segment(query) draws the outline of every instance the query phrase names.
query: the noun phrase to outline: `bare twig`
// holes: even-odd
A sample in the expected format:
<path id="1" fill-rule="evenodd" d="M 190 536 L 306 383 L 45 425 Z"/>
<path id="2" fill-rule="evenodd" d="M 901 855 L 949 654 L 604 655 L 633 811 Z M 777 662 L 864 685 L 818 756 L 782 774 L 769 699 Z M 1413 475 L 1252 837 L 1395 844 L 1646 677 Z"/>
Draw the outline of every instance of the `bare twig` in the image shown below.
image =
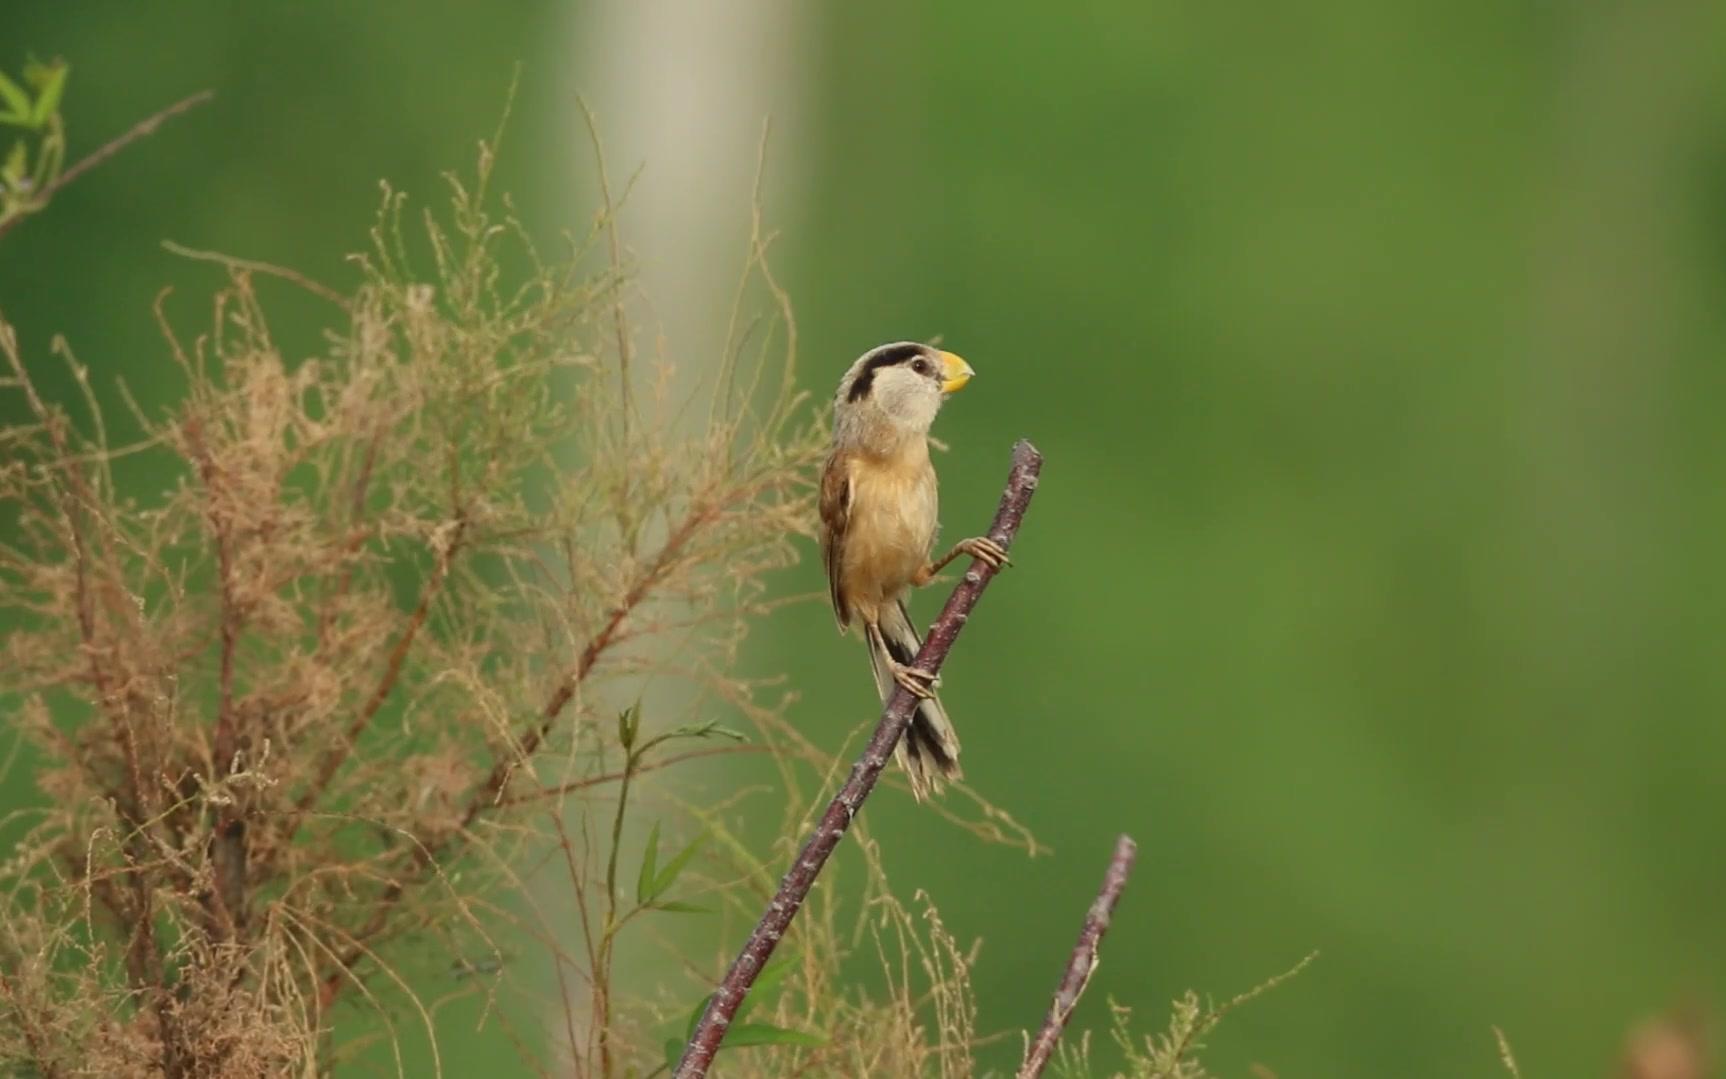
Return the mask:
<path id="1" fill-rule="evenodd" d="M 1136 855 L 1136 843 L 1124 834 L 1119 836 L 1102 885 L 1086 916 L 1080 934 L 1041 1028 L 1029 1043 L 1017 1079 L 1037 1079 L 1052 1058 L 1057 1042 L 1099 962 L 1099 947 L 1133 866 Z"/>
<path id="2" fill-rule="evenodd" d="M 166 121 L 213 99 L 214 91 L 206 90 L 187 97 L 138 122 L 124 133 L 111 140 L 64 171 L 42 191 L 36 202 L 38 208 L 46 205 L 56 194 L 85 173 L 103 163 L 134 142 L 152 134 Z M 2 236 L 31 214 L 22 214 L 0 223 L 0 236 Z"/>
<path id="3" fill-rule="evenodd" d="M 901 687 L 887 701 L 875 732 L 778 887 L 760 921 L 715 990 L 690 1037 L 672 1079 L 700 1079 L 705 1076 L 742 1001 L 801 906 L 825 864 L 876 783 L 915 710 L 916 697 Z M 932 625 L 914 666 L 937 673 L 995 571 L 978 559 L 964 575 Z M 1022 440 L 1015 445 L 1009 480 L 987 536 L 1004 548 L 1011 546 L 1037 485 L 1043 457 L 1030 442 Z"/>
<path id="4" fill-rule="evenodd" d="M 193 249 L 165 239 L 161 246 L 170 252 L 192 260 L 212 262 L 238 273 L 261 273 L 285 280 L 350 312 L 354 309 L 349 301 L 338 292 L 293 269 L 261 261 L 234 257 L 215 252 Z"/>

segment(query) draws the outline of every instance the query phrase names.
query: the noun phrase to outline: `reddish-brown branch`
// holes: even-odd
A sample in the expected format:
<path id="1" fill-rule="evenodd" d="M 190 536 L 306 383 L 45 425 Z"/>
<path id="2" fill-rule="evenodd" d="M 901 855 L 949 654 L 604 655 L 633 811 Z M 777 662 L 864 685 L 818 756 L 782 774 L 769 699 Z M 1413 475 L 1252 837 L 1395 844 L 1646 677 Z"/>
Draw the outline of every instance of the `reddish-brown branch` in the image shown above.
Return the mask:
<path id="1" fill-rule="evenodd" d="M 457 518 L 454 532 L 444 549 L 438 552 L 438 565 L 431 578 L 422 589 L 417 605 L 386 658 L 384 674 L 371 694 L 352 718 L 342 736 L 323 756 L 313 779 L 296 803 L 293 817 L 280 842 L 284 847 L 291 842 L 306 814 L 322 795 L 337 772 L 350 755 L 365 729 L 391 695 L 399 679 L 409 652 L 428 617 L 432 605 L 448 577 L 454 560 L 466 534 L 468 522 L 465 516 Z"/>
<path id="2" fill-rule="evenodd" d="M 218 784 L 231 774 L 239 749 L 239 723 L 235 699 L 236 657 L 245 618 L 237 593 L 235 537 L 231 521 L 221 509 L 223 474 L 206 444 L 201 423 L 195 416 L 185 422 L 183 430 L 206 491 L 206 518 L 216 552 L 220 621 L 220 640 L 217 712 L 212 741 L 212 784 Z M 214 872 L 213 885 L 206 898 L 216 939 L 234 935 L 243 919 L 248 856 L 243 810 L 230 801 L 211 809 L 213 835 L 210 849 Z"/>
<path id="3" fill-rule="evenodd" d="M 352 485 L 347 537 L 341 545 L 339 559 L 343 565 L 340 578 L 332 594 L 324 595 L 319 620 L 318 637 L 320 650 L 329 648 L 329 634 L 337 616 L 339 603 L 350 594 L 358 561 L 357 554 L 371 532 L 365 525 L 365 508 L 386 424 L 379 422 L 373 427 L 358 474 Z"/>
<path id="4" fill-rule="evenodd" d="M 234 710 L 235 659 L 243 618 L 236 596 L 233 536 L 227 520 L 220 507 L 222 477 L 220 469 L 204 440 L 202 424 L 196 417 L 189 417 L 183 426 L 183 432 L 206 491 L 206 519 L 216 551 L 220 617 L 220 645 L 218 702 L 213 741 L 213 781 L 218 782 L 227 775 L 238 747 L 237 721 Z"/>
<path id="5" fill-rule="evenodd" d="M 212 506 L 210 517 L 217 553 L 219 589 L 221 613 L 217 720 L 213 742 L 214 780 L 218 781 L 230 772 L 238 749 L 238 734 L 234 700 L 235 664 L 242 619 L 236 599 L 233 578 L 233 556 L 229 533 Z"/>
<path id="6" fill-rule="evenodd" d="M 597 632 L 582 649 L 575 665 L 557 683 L 532 726 L 521 738 L 513 755 L 501 757 L 466 807 L 456 836 L 464 835 L 482 812 L 497 805 L 516 764 L 535 753 L 604 653 L 621 639 L 624 623 L 676 566 L 686 547 L 723 507 L 711 505 L 692 508 Z M 328 1009 L 349 979 L 348 970 L 366 954 L 365 943 L 384 930 L 392 911 L 406 893 L 408 886 L 433 865 L 451 841 L 432 845 L 415 845 L 412 866 L 382 890 L 370 919 L 353 934 L 354 944 L 339 958 L 335 969 L 325 977 L 320 990 L 320 1007 Z"/>
<path id="7" fill-rule="evenodd" d="M 698 1079 L 705 1076 L 743 999 L 791 923 L 824 866 L 877 781 L 914 712 L 917 698 L 899 687 L 886 704 L 876 730 L 840 791 L 834 796 L 769 903 L 765 913 L 717 987 L 692 1034 L 672 1079 Z M 915 661 L 916 667 L 937 673 L 995 571 L 978 559 L 962 578 L 933 624 Z M 1004 548 L 1010 547 L 1036 488 L 1043 458 L 1030 442 L 1021 440 L 1014 448 L 1012 469 L 996 515 L 987 535 Z"/>
<path id="8" fill-rule="evenodd" d="M 500 757 L 486 781 L 470 802 L 464 814 L 461 827 L 464 832 L 485 809 L 496 804 L 517 763 L 534 754 L 606 650 L 617 641 L 625 621 L 673 569 L 686 546 L 718 509 L 712 507 L 693 509 L 661 548 L 648 569 L 633 585 L 622 600 L 611 612 L 602 628 L 586 644 L 573 668 L 562 678 L 541 710 L 535 725 L 522 737 L 513 755 Z"/>
<path id="9" fill-rule="evenodd" d="M 1057 1042 L 1099 962 L 1099 947 L 1133 866 L 1136 855 L 1136 844 L 1129 836 L 1120 835 L 1101 887 L 1085 918 L 1080 934 L 1041 1028 L 1027 1046 L 1024 1060 L 1016 1079 L 1037 1079 L 1052 1058 Z"/>

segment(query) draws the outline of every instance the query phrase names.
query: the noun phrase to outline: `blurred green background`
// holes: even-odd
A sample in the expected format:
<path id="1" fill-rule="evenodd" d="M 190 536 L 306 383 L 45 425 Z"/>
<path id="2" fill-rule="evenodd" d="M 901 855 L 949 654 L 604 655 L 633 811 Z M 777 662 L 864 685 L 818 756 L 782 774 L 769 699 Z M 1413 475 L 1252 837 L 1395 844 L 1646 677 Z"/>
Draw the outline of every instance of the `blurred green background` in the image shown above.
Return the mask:
<path id="1" fill-rule="evenodd" d="M 210 87 L 218 98 L 92 174 L 0 242 L 0 307 L 39 356 L 61 331 L 99 375 L 120 373 L 157 403 L 174 393 L 149 303 L 164 285 L 195 311 L 217 272 L 162 251 L 159 239 L 266 260 L 345 286 L 384 176 L 429 203 L 494 126 L 515 62 L 524 64 L 501 177 L 538 231 L 586 225 L 596 201 L 575 94 L 594 102 L 616 172 L 647 168 L 625 222 L 671 354 L 714 356 L 741 252 L 760 121 L 775 116 L 767 196 L 781 273 L 798 309 L 805 386 L 823 398 L 851 358 L 882 340 L 939 336 L 981 372 L 938 423 L 947 536 L 973 534 L 989 518 L 1015 437 L 1034 437 L 1049 460 L 1027 531 L 947 670 L 945 697 L 965 740 L 968 778 L 1056 850 L 1044 859 L 983 845 L 892 794 L 868 810 L 900 889 L 927 888 L 960 939 L 985 939 L 975 982 L 985 1031 L 1036 1023 L 1118 830 L 1138 837 L 1142 859 L 1075 1027 L 1103 1027 L 1111 995 L 1160 1028 L 1169 998 L 1190 986 L 1228 996 L 1320 949 L 1324 957 L 1293 985 L 1229 1018 L 1209 1058 L 1223 1075 L 1451 1077 L 1494 1073 L 1493 1023 L 1507 1030 L 1527 1076 L 1604 1076 L 1629 1024 L 1680 999 L 1726 995 L 1726 175 L 1726 8 L 1716 3 L 1322 3 L 1291 9 L 1166 4 L 965 4 L 509 5 L 13 2 L 0 15 L 0 65 L 15 73 L 29 53 L 73 62 L 67 108 L 75 158 L 168 101 Z M 831 747 L 869 715 L 861 645 L 833 637 L 825 608 L 791 607 L 758 641 L 752 664 L 797 672 L 797 723 Z M 452 1023 L 445 1063 L 505 1075 L 507 1052 Z M 284 332 L 311 350 L 322 311 L 279 288 Z M 12 774 L 8 802 L 31 797 L 28 776 Z M 813 560 L 787 590 L 819 588 Z M 985 1054 L 999 1068 L 1016 1056 L 1016 1041 Z"/>

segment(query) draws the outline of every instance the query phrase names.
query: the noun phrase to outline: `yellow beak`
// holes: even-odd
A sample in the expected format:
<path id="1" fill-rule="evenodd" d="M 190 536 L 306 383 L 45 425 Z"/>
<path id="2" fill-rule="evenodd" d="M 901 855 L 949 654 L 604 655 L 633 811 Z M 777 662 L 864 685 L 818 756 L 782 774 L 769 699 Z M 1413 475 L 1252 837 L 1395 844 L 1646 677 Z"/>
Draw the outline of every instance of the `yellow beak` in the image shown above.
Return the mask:
<path id="1" fill-rule="evenodd" d="M 942 384 L 942 391 L 949 394 L 956 392 L 965 386 L 975 373 L 968 363 L 955 354 L 942 351 L 940 355 L 943 366 L 944 380 Z"/>

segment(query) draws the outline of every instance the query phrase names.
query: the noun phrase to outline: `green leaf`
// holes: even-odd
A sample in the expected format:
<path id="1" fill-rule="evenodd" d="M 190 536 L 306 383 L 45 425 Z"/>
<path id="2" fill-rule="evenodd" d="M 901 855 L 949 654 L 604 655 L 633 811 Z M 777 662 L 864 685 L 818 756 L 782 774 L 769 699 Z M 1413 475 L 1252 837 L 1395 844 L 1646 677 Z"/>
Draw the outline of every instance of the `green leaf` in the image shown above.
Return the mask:
<path id="1" fill-rule="evenodd" d="M 618 716 L 618 738 L 621 745 L 626 751 L 633 747 L 639 728 L 639 704 L 625 709 Z"/>
<path id="2" fill-rule="evenodd" d="M 656 864 L 660 829 L 660 824 L 656 821 L 652 827 L 638 875 L 636 897 L 638 904 L 646 904 L 655 895 L 652 886 L 657 870 Z"/>
<path id="3" fill-rule="evenodd" d="M 677 901 L 666 901 L 662 902 L 653 902 L 646 904 L 648 909 L 673 913 L 708 914 L 714 913 L 713 908 L 695 904 Z"/>
<path id="4" fill-rule="evenodd" d="M 29 97 L 21 88 L 3 73 L 0 73 L 0 100 L 4 101 L 6 112 L 0 114 L 0 121 L 21 125 L 28 125 L 31 119 L 32 109 Z"/>
<path id="5" fill-rule="evenodd" d="M 665 1070 L 669 1073 L 674 1073 L 681 1058 L 686 1041 L 668 1037 L 664 1044 L 664 1062 Z"/>
<path id="6" fill-rule="evenodd" d="M 763 1023 L 741 1023 L 728 1026 L 723 1044 L 724 1048 L 739 1048 L 766 1045 L 787 1045 L 803 1047 L 819 1047 L 827 1044 L 827 1039 L 819 1035 Z"/>
<path id="7" fill-rule="evenodd" d="M 38 90 L 31 120 L 35 126 L 41 127 L 56 113 L 59 107 L 70 66 L 62 62 L 58 62 L 53 65 L 41 70 L 39 81 L 35 80 Z M 26 77 L 30 78 L 31 72 L 27 70 Z"/>
<path id="8" fill-rule="evenodd" d="M 661 871 L 653 878 L 647 898 L 650 899 L 662 895 L 669 889 L 697 852 L 706 835 L 700 835 L 669 861 Z"/>
<path id="9" fill-rule="evenodd" d="M 18 140 L 14 144 L 3 165 L 0 165 L 0 179 L 6 187 L 16 188 L 18 184 L 25 176 L 28 170 L 27 149 L 23 140 Z"/>

